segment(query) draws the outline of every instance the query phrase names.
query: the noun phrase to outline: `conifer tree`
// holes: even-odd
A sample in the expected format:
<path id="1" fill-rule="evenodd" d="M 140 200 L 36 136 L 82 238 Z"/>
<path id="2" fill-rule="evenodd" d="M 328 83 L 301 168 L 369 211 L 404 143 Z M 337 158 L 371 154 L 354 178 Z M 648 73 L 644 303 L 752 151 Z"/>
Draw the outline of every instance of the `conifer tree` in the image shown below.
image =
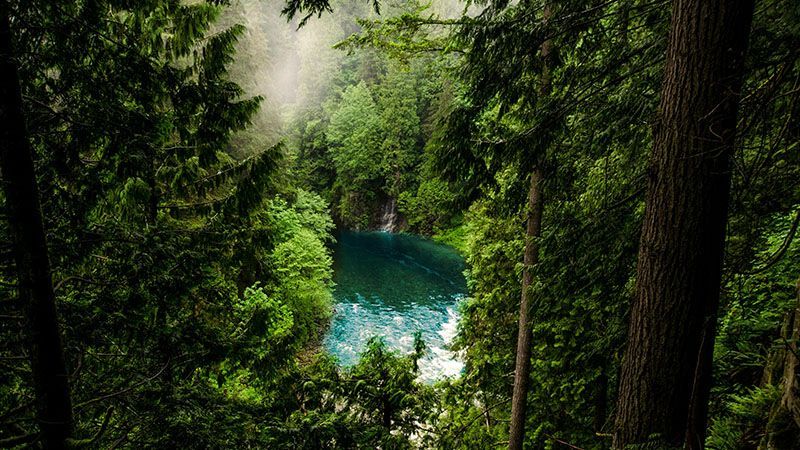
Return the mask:
<path id="1" fill-rule="evenodd" d="M 632 306 L 626 353 L 621 374 L 614 441 L 615 448 L 644 443 L 654 436 L 662 446 L 703 449 L 712 370 L 711 365 L 715 335 L 730 184 L 730 167 L 736 135 L 737 112 L 742 85 L 744 59 L 753 12 L 753 2 L 675 0 L 672 5 L 672 18 L 659 115 L 648 177 L 648 188 L 637 270 L 636 295 Z"/>
<path id="2" fill-rule="evenodd" d="M 69 387 L 69 375 L 66 368 L 58 314 L 56 309 L 44 223 L 41 210 L 32 150 L 23 113 L 21 93 L 15 55 L 13 50 L 9 20 L 10 10 L 7 0 L 0 1 L 0 77 L 3 81 L 0 87 L 0 121 L 4 124 L 0 133 L 0 171 L 13 241 L 12 245 L 16 261 L 18 301 L 24 303 L 26 335 L 35 395 L 36 419 L 44 449 L 66 449 L 72 430 L 72 408 Z M 28 433 L 5 441 L 2 445 L 13 446 L 36 440 L 36 433 Z"/>

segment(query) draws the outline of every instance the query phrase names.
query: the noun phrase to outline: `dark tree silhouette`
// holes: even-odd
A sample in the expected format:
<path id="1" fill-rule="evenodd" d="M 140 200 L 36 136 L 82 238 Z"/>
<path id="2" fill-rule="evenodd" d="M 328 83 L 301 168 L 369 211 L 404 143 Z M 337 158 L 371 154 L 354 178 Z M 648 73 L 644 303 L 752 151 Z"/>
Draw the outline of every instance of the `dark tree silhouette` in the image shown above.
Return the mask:
<path id="1" fill-rule="evenodd" d="M 754 4 L 748 0 L 674 0 L 672 8 L 672 18 L 658 122 L 655 128 L 644 219 L 638 260 L 636 294 L 631 310 L 627 349 L 622 367 L 614 442 L 614 448 L 645 442 L 657 435 L 665 446 L 702 448 L 711 380 L 711 361 L 719 296 L 722 260 L 730 185 L 730 161 L 733 152 L 744 59 Z"/>

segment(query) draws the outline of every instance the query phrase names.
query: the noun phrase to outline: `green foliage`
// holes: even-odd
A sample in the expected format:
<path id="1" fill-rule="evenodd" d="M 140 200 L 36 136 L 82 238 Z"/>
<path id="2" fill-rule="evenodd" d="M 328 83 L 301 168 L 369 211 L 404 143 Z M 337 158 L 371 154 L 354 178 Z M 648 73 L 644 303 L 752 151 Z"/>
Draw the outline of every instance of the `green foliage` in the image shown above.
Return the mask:
<path id="1" fill-rule="evenodd" d="M 262 427 L 270 406 L 279 397 L 275 382 L 295 366 L 296 352 L 316 341 L 330 307 L 331 259 L 325 244 L 331 240 L 332 223 L 325 202 L 309 192 L 280 187 L 293 195 L 279 196 L 275 173 L 283 147 L 259 144 L 243 149 L 234 136 L 243 131 L 259 107 L 260 97 L 247 98 L 227 73 L 242 26 L 214 29 L 212 22 L 220 13 L 219 2 L 142 2 L 134 3 L 102 2 L 12 2 L 15 47 L 19 55 L 26 112 L 31 119 L 29 133 L 37 154 L 38 180 L 46 226 L 68 361 L 78 441 L 90 439 L 93 445 L 160 448 L 187 447 L 218 448 L 262 446 L 267 430 Z M 10 420 L 22 427 L 3 422 L 0 437 L 35 432 L 27 364 L 18 364 L 0 389 L 3 412 L 22 405 Z M 26 332 L 22 323 L 3 324 L 1 331 L 8 352 L 21 353 Z M 13 284 L 3 285 L 2 297 L 13 296 Z M 23 305 L 2 303 L 16 315 Z M 98 434 L 99 421 L 108 419 Z"/>
<path id="2" fill-rule="evenodd" d="M 717 419 L 711 424 L 706 444 L 708 448 L 716 450 L 733 450 L 757 447 L 759 443 L 763 438 L 763 431 L 767 429 L 767 422 L 774 404 L 779 400 L 780 392 L 776 387 L 771 386 L 753 388 L 741 395 L 731 395 L 726 402 L 728 411 L 726 415 Z"/>
<path id="3" fill-rule="evenodd" d="M 327 134 L 333 161 L 337 167 L 337 172 L 343 177 L 352 181 L 356 187 L 361 187 L 373 181 L 378 177 L 381 157 L 379 142 L 380 125 L 376 105 L 369 87 L 363 81 L 356 85 L 346 88 L 336 109 L 332 112 Z"/>
<path id="4" fill-rule="evenodd" d="M 352 386 L 348 395 L 355 406 L 351 413 L 361 417 L 366 426 L 362 433 L 366 442 L 374 442 L 389 448 L 411 448 L 408 438 L 417 431 L 417 423 L 422 420 L 426 413 L 426 387 L 415 381 L 417 373 L 417 362 L 424 352 L 424 346 L 417 335 L 415 342 L 416 351 L 405 358 L 388 349 L 385 343 L 379 337 L 369 341 L 357 364 L 348 372 Z M 400 433 L 392 433 L 393 429 Z"/>
<path id="5" fill-rule="evenodd" d="M 450 225 L 448 220 L 453 214 L 454 207 L 452 193 L 447 184 L 438 178 L 429 178 L 421 181 L 416 191 L 407 191 L 400 194 L 398 200 L 400 209 L 407 218 L 409 227 L 417 232 L 428 235 L 432 234 L 438 230 Z"/>
<path id="6" fill-rule="evenodd" d="M 423 150 L 432 128 L 430 119 L 441 104 L 433 101 L 447 80 L 446 61 L 431 57 L 394 61 L 390 52 L 365 48 L 364 43 L 348 47 L 349 53 L 334 60 L 339 75 L 330 86 L 315 80 L 314 84 L 300 89 L 326 106 L 322 107 L 303 106 L 295 121 L 296 167 L 306 185 L 330 199 L 338 222 L 348 227 L 360 229 L 375 228 L 385 206 L 395 200 L 401 217 L 398 223 L 401 228 L 428 235 L 434 232 L 434 226 L 447 226 L 447 221 L 458 212 L 452 201 L 447 201 L 448 190 L 443 183 L 437 181 L 430 162 L 431 154 Z M 420 5 L 390 5 L 386 13 L 392 18 L 407 13 Z M 438 195 L 436 205 L 428 205 L 433 195 Z"/>
<path id="7" fill-rule="evenodd" d="M 417 113 L 418 105 L 416 81 L 413 74 L 408 69 L 396 64 L 391 64 L 380 85 L 379 95 L 377 105 L 380 111 L 380 128 L 382 132 L 382 143 L 380 147 L 382 158 L 381 168 L 383 177 L 386 181 L 385 192 L 390 196 L 396 198 L 415 181 L 416 176 L 415 171 L 420 154 L 419 148 L 420 121 Z"/>
<path id="8" fill-rule="evenodd" d="M 764 237 L 750 243 L 756 251 L 754 264 L 758 273 L 736 275 L 729 280 L 726 288 L 729 298 L 721 318 L 715 352 L 715 370 L 724 383 L 719 383 L 714 392 L 719 399 L 713 403 L 713 419 L 709 432 L 708 444 L 710 448 L 728 449 L 749 448 L 766 445 L 781 448 L 781 435 L 787 435 L 790 441 L 800 435 L 795 427 L 779 423 L 783 420 L 793 420 L 780 415 L 781 386 L 784 360 L 788 342 L 787 318 L 791 318 L 798 301 L 796 263 L 798 244 L 794 241 L 785 249 L 786 257 L 767 266 L 760 262 L 773 257 L 786 243 L 786 233 L 795 217 L 780 214 L 767 221 Z"/>
<path id="9" fill-rule="evenodd" d="M 321 17 L 324 27 L 296 38 L 316 50 L 298 65 L 302 76 L 285 143 L 278 143 L 280 110 L 270 101 L 279 88 L 252 82 L 249 73 L 279 53 L 263 31 L 279 21 L 258 16 L 253 2 L 167 0 L 135 2 L 103 1 L 10 2 L 12 34 L 37 173 L 75 411 L 75 442 L 106 448 L 489 448 L 507 439 L 521 277 L 528 175 L 535 164 L 543 168 L 546 200 L 539 264 L 533 268 L 533 351 L 525 444 L 532 448 L 608 448 L 628 304 L 632 292 L 651 129 L 656 112 L 669 10 L 666 2 L 479 2 L 478 7 L 441 18 L 430 12 L 444 5 L 387 4 L 381 21 L 370 15 L 367 2 L 336 2 L 341 15 Z M 800 108 L 798 98 L 800 15 L 796 2 L 772 0 L 759 4 L 752 35 L 735 157 L 707 447 L 717 449 L 793 446 L 798 415 L 785 408 L 782 363 L 793 340 L 785 325 L 797 303 Z M 454 346 L 467 364 L 462 377 L 429 387 L 416 381 L 424 346 L 418 339 L 413 354 L 399 355 L 379 339 L 372 340 L 356 366 L 344 369 L 318 348 L 331 313 L 333 223 L 356 229 L 375 228 L 383 206 L 396 200 L 401 227 L 456 247 L 466 257 L 469 290 Z M 0 246 L 1 440 L 37 434 L 22 318 L 5 222 Z M 284 11 L 298 26 L 332 8 L 326 0 L 291 0 Z M 554 51 L 545 59 L 538 49 L 549 38 Z M 542 21 L 544 3 L 550 4 L 553 20 Z M 258 52 L 241 45 L 243 40 L 259 42 Z M 639 448 L 663 448 L 656 438 Z"/>
<path id="10" fill-rule="evenodd" d="M 244 295 L 233 302 L 233 309 L 234 315 L 239 321 L 233 332 L 235 336 L 240 336 L 250 342 L 243 342 L 238 344 L 249 350 L 248 354 L 239 357 L 248 365 L 265 366 L 273 364 L 275 353 L 282 350 L 291 338 L 294 325 L 294 314 L 287 305 L 273 298 L 269 298 L 260 286 L 255 285 L 245 289 Z"/>
<path id="11" fill-rule="evenodd" d="M 444 229 L 438 231 L 431 237 L 436 241 L 451 246 L 463 254 L 466 254 L 467 250 L 467 241 L 469 237 L 469 230 L 467 226 L 463 221 L 463 218 L 459 218 L 452 222 L 452 228 Z"/>
<path id="12" fill-rule="evenodd" d="M 336 109 L 331 113 L 327 136 L 331 158 L 336 168 L 337 175 L 336 188 L 339 193 L 338 216 L 344 219 L 345 224 L 358 228 L 365 228 L 369 226 L 371 213 L 376 199 L 373 193 L 380 183 L 382 155 L 380 145 L 380 122 L 377 107 L 368 86 L 363 82 L 346 88 Z"/>

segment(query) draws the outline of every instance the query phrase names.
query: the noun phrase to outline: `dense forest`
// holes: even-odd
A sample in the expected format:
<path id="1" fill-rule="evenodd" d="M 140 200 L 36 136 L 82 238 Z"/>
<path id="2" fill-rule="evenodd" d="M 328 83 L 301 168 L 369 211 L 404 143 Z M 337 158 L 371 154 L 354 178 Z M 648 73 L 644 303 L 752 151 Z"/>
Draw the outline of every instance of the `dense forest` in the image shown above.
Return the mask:
<path id="1" fill-rule="evenodd" d="M 0 0 L 0 448 L 30 448 L 523 449 L 800 449 L 800 75 L 800 2 L 794 0 L 222 0 Z M 402 349 L 380 334 L 368 335 L 355 363 L 343 364 L 324 344 L 332 322 L 340 313 L 337 253 L 343 232 L 418 237 L 455 250 L 463 260 L 466 295 L 458 298 L 457 328 L 446 349 L 460 362 L 456 375 L 425 378 L 422 367 L 438 351 L 409 325 Z M 392 283 L 392 272 L 372 280 L 377 284 Z"/>

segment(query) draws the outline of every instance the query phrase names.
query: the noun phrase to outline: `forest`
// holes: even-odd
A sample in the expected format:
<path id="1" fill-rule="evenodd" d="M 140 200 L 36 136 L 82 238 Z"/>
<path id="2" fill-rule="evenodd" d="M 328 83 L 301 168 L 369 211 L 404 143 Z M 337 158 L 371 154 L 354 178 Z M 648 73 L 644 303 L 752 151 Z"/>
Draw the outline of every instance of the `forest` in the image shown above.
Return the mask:
<path id="1" fill-rule="evenodd" d="M 799 0 L 0 0 L 0 449 L 519 449 L 800 450 L 800 19 Z"/>

